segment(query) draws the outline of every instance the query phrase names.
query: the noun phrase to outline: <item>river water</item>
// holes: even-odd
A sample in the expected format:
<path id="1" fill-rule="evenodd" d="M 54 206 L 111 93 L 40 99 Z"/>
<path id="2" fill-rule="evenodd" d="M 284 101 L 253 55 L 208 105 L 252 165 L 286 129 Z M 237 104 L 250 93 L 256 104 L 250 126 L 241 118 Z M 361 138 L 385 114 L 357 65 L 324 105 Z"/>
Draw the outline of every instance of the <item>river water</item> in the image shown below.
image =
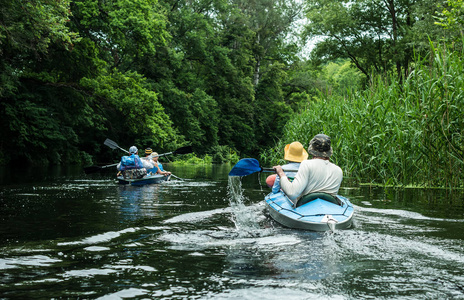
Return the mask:
<path id="1" fill-rule="evenodd" d="M 227 174 L 231 167 L 227 165 L 176 167 L 166 165 L 180 180 L 138 187 L 117 185 L 112 172 L 85 175 L 81 168 L 57 168 L 45 170 L 0 170 L 0 299 L 253 299 L 464 299 L 464 195 L 462 191 L 412 189 L 408 190 L 350 186 L 348 179 L 344 181 L 339 194 L 349 197 L 355 206 L 354 229 L 323 233 L 295 230 L 281 227 L 270 219 L 265 209 L 263 199 L 268 191 L 264 181 L 267 174 L 255 174 L 242 178 L 228 178 Z"/>

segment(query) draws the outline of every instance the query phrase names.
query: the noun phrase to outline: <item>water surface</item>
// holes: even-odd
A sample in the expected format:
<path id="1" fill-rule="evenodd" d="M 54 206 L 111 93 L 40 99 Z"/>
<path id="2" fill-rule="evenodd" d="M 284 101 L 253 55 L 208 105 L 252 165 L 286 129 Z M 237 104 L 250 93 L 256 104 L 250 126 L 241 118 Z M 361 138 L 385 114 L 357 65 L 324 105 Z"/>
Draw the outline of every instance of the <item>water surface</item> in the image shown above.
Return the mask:
<path id="1" fill-rule="evenodd" d="M 248 176 L 240 180 L 229 179 L 227 174 L 231 167 L 227 165 L 177 167 L 166 165 L 176 176 L 186 179 L 139 187 L 117 185 L 112 172 L 85 175 L 80 168 L 53 168 L 45 170 L 1 170 L 0 176 L 0 299 L 14 298 L 155 299 L 464 299 L 464 213 L 462 192 L 449 192 L 442 190 L 363 188 L 352 186 L 345 180 L 340 193 L 350 198 L 355 206 L 355 227 L 349 230 L 321 233 L 284 228 L 267 217 L 263 199 L 268 190 L 264 185 L 265 174 Z"/>

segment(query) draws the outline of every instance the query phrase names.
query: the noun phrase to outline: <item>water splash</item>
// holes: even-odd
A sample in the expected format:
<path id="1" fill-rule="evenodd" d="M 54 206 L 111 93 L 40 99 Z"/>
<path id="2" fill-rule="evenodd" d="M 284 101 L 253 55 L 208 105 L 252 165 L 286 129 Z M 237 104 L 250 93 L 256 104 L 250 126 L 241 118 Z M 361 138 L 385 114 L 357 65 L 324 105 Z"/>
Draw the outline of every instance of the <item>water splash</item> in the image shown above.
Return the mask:
<path id="1" fill-rule="evenodd" d="M 254 236 L 256 232 L 260 229 L 258 222 L 258 218 L 255 212 L 249 208 L 244 204 L 245 197 L 243 194 L 243 190 L 241 182 L 240 177 L 234 176 L 229 176 L 228 183 L 227 191 L 228 197 L 233 214 L 233 221 L 239 234 L 243 236 Z"/>

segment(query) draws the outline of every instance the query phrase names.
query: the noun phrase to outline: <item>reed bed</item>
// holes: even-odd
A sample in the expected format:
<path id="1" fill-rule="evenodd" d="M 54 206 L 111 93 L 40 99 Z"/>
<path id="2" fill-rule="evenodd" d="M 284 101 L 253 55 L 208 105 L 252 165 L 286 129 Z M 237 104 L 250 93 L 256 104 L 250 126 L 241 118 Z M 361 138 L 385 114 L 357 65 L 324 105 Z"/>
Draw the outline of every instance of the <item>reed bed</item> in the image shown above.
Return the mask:
<path id="1" fill-rule="evenodd" d="M 314 134 L 324 133 L 332 137 L 332 145 L 334 149 L 333 161 L 343 168 L 346 176 L 357 178 L 359 182 L 401 186 L 445 187 L 452 188 L 463 187 L 464 145 L 464 63 L 462 53 L 448 51 L 446 47 L 433 48 L 427 57 L 416 57 L 414 69 L 401 84 L 392 76 L 377 76 L 368 90 L 349 92 L 344 98 L 336 97 L 324 98 L 311 103 L 301 114 L 297 115 L 286 124 L 283 136 L 276 146 L 260 156 L 263 163 L 274 164 L 282 163 L 284 145 L 297 140 L 307 147 Z"/>

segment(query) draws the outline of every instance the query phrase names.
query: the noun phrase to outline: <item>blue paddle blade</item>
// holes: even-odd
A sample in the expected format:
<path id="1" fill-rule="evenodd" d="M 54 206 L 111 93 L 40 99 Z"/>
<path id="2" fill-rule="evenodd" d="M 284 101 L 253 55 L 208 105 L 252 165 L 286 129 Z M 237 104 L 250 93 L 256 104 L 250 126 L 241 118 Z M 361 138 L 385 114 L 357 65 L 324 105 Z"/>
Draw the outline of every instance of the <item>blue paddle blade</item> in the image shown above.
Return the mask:
<path id="1" fill-rule="evenodd" d="M 262 169 L 257 160 L 252 158 L 244 158 L 246 159 L 242 159 L 235 165 L 234 166 L 229 173 L 229 176 L 245 176 L 258 172 L 262 171 Z"/>

